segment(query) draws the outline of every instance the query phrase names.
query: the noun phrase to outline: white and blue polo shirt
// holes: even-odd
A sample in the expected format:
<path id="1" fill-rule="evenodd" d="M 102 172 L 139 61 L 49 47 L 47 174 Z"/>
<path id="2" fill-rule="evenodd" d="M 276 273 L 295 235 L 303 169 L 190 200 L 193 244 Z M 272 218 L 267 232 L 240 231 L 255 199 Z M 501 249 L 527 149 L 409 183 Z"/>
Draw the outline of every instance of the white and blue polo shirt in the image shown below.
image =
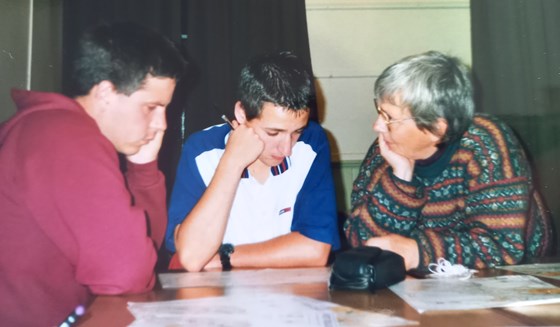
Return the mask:
<path id="1" fill-rule="evenodd" d="M 337 224 L 337 217 L 334 186 L 330 160 L 330 148 L 324 131 L 316 122 L 310 121 L 292 150 L 292 154 L 279 165 L 271 168 L 271 175 L 263 185 L 256 180 L 245 170 L 238 187 L 233 203 L 225 233 L 223 243 L 231 243 L 235 245 L 262 242 L 295 231 L 305 236 L 318 241 L 331 244 L 333 250 L 339 249 L 340 243 Z M 169 205 L 168 223 L 166 235 L 166 248 L 175 253 L 174 234 L 175 227 L 182 222 L 198 201 L 211 181 L 225 148 L 231 127 L 226 124 L 213 126 L 191 135 L 184 144 Z"/>

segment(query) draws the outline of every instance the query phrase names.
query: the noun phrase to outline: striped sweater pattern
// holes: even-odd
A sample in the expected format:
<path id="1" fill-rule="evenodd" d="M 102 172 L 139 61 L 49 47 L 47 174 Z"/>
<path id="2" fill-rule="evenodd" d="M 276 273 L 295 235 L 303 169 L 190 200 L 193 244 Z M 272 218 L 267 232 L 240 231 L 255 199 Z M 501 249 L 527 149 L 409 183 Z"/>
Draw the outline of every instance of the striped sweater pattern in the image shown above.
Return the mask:
<path id="1" fill-rule="evenodd" d="M 523 150 L 512 131 L 495 117 L 477 114 L 469 128 L 458 141 L 448 147 L 440 158 L 424 166 L 416 165 L 413 180 L 409 182 L 401 180 L 392 174 L 392 169 L 380 154 L 377 140 L 369 149 L 354 183 L 351 197 L 352 209 L 344 225 L 344 231 L 351 246 L 363 245 L 369 238 L 394 233 L 416 240 L 419 249 L 420 267 L 425 267 L 441 258 L 473 268 L 479 268 L 518 263 L 527 257 L 542 255 L 550 246 L 551 227 L 544 206 L 533 190 L 530 166 Z"/>

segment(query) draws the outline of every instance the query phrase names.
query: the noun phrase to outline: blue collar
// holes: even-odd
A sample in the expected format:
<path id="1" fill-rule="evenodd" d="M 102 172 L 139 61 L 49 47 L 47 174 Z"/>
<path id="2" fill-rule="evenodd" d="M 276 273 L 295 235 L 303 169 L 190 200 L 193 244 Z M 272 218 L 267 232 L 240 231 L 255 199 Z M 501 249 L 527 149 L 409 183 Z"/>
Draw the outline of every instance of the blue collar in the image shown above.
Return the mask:
<path id="1" fill-rule="evenodd" d="M 289 169 L 291 165 L 291 161 L 289 157 L 286 157 L 280 164 L 276 166 L 270 167 L 271 174 L 274 176 L 280 175 Z M 249 178 L 249 172 L 247 168 L 245 168 L 242 174 L 242 178 Z"/>

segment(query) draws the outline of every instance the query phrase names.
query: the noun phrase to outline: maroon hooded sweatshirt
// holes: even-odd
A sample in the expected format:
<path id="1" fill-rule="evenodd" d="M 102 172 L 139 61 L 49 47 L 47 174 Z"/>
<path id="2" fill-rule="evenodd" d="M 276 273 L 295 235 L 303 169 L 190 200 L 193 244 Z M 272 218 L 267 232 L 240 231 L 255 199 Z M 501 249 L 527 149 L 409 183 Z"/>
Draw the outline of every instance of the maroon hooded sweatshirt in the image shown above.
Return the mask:
<path id="1" fill-rule="evenodd" d="M 118 155 L 109 140 L 102 135 L 96 123 L 76 101 L 58 94 L 13 90 L 12 96 L 18 108 L 18 113 L 0 126 L 0 322 L 7 326 L 50 326 L 59 324 L 79 305 L 88 305 L 92 294 L 116 294 L 144 292 L 151 289 L 155 283 L 154 267 L 166 226 L 166 214 L 164 177 L 154 162 L 142 165 L 128 164 L 126 176 L 119 169 Z"/>

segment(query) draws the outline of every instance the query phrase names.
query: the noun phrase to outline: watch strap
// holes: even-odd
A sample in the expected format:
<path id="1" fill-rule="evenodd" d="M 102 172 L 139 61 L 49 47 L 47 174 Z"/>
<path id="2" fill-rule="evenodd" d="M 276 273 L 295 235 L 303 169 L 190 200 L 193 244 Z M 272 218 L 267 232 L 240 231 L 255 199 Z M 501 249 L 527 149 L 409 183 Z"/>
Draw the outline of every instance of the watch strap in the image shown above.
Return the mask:
<path id="1" fill-rule="evenodd" d="M 232 269 L 232 267 L 230 259 L 231 255 L 234 251 L 234 246 L 229 243 L 225 243 L 220 246 L 220 247 L 218 252 L 222 266 L 222 270 L 224 271 L 228 271 Z"/>

